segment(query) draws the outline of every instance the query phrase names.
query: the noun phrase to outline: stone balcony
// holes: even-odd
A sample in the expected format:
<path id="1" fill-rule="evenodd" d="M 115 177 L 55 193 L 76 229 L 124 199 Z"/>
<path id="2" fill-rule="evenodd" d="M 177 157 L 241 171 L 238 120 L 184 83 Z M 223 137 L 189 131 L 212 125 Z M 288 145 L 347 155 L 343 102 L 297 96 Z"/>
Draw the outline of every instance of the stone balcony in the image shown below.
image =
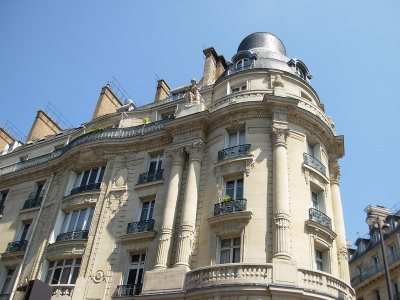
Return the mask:
<path id="1" fill-rule="evenodd" d="M 60 285 L 51 285 L 53 289 L 53 295 L 51 299 L 63 299 L 67 300 L 72 299 L 72 297 L 74 289 L 74 285 L 62 284 L 58 284 Z"/>
<path id="2" fill-rule="evenodd" d="M 137 295 L 141 294 L 142 286 L 141 284 L 138 284 L 134 285 L 118 285 L 116 290 L 115 293 L 115 297 L 120 297 Z"/>

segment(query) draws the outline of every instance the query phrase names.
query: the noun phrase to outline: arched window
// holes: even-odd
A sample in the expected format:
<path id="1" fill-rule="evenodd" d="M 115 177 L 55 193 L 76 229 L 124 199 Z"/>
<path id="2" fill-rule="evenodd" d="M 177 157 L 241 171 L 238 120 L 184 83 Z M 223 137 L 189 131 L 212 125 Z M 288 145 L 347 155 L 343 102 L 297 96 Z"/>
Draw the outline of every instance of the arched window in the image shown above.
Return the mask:
<path id="1" fill-rule="evenodd" d="M 250 61 L 246 58 L 242 59 L 240 59 L 236 64 L 236 69 L 239 69 L 243 68 L 248 65 L 248 61 Z"/>

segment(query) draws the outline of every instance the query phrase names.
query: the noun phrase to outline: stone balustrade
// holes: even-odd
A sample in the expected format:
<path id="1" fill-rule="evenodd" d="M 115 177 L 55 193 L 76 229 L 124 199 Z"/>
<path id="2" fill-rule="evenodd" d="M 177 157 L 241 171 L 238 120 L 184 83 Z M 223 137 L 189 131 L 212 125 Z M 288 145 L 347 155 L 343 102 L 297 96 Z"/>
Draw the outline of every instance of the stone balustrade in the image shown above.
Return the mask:
<path id="1" fill-rule="evenodd" d="M 72 299 L 72 297 L 74 289 L 74 285 L 52 285 L 53 291 L 53 295 L 52 299 L 62 298 L 63 299 Z"/>

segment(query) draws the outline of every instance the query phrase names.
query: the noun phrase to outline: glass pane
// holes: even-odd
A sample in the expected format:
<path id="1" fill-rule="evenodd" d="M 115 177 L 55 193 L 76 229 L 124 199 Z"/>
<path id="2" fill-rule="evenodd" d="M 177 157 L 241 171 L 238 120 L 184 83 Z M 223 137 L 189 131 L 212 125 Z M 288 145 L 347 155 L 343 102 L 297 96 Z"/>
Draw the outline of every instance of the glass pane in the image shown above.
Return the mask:
<path id="1" fill-rule="evenodd" d="M 8 278 L 10 277 L 6 278 L 5 282 L 4 283 L 2 291 L 1 289 L 1 294 L 8 294 L 10 292 L 11 286 L 11 279 L 13 278 Z"/>
<path id="2" fill-rule="evenodd" d="M 140 254 L 136 254 L 138 255 L 132 255 L 132 263 L 139 262 L 140 256 Z"/>
<path id="3" fill-rule="evenodd" d="M 68 212 L 64 217 L 63 223 L 61 229 L 60 233 L 65 233 L 66 231 L 67 224 L 70 213 Z"/>
<path id="4" fill-rule="evenodd" d="M 234 188 L 235 182 L 233 181 L 228 181 L 226 185 L 226 195 L 227 195 L 233 199 L 234 199 Z"/>
<path id="5" fill-rule="evenodd" d="M 146 254 L 142 254 L 141 257 L 141 261 L 144 262 L 146 257 Z"/>
<path id="6" fill-rule="evenodd" d="M 307 148 L 308 154 L 314 157 L 314 154 L 313 145 L 312 145 L 308 143 L 307 146 Z"/>
<path id="7" fill-rule="evenodd" d="M 163 159 L 161 155 L 159 158 L 159 159 L 157 167 L 157 171 L 158 170 L 162 169 L 162 165 Z"/>
<path id="8" fill-rule="evenodd" d="M 234 237 L 234 244 L 232 245 L 236 246 L 240 246 L 240 237 L 236 237 L 235 239 Z"/>
<path id="9" fill-rule="evenodd" d="M 143 273 L 143 268 L 141 268 L 140 270 L 139 268 L 139 272 L 137 280 L 136 284 L 137 283 L 139 285 L 143 284 L 142 283 Z"/>
<path id="10" fill-rule="evenodd" d="M 70 232 L 75 230 L 75 225 L 78 217 L 79 211 L 74 211 L 72 214 L 71 219 L 69 223 L 68 229 L 67 232 Z"/>
<path id="11" fill-rule="evenodd" d="M 247 90 L 247 86 L 242 86 L 241 89 L 243 91 Z"/>
<path id="12" fill-rule="evenodd" d="M 53 271 L 52 269 L 49 269 L 46 276 L 45 281 L 47 284 L 50 284 L 51 275 Z"/>
<path id="13" fill-rule="evenodd" d="M 152 202 L 151 200 L 150 207 L 148 215 L 148 220 L 152 219 L 154 209 L 155 201 L 153 200 Z"/>
<path id="14" fill-rule="evenodd" d="M 147 220 L 148 213 L 150 202 L 144 202 L 142 208 L 141 214 L 140 221 L 144 221 Z"/>
<path id="15" fill-rule="evenodd" d="M 129 272 L 128 279 L 126 284 L 129 285 L 134 285 L 136 283 L 137 269 L 131 269 Z"/>
<path id="16" fill-rule="evenodd" d="M 105 171 L 105 167 L 101 167 L 100 173 L 98 178 L 97 182 L 102 182 L 104 175 Z"/>
<path id="17" fill-rule="evenodd" d="M 230 251 L 232 250 L 228 249 L 226 250 L 221 250 L 220 261 L 221 264 L 228 263 L 230 263 Z"/>
<path id="18" fill-rule="evenodd" d="M 151 161 L 149 167 L 149 172 L 155 172 L 157 168 L 157 161 L 155 160 L 153 161 Z"/>
<path id="19" fill-rule="evenodd" d="M 245 130 L 243 130 L 239 132 L 239 145 L 244 145 L 245 143 Z"/>
<path id="20" fill-rule="evenodd" d="M 72 265 L 73 261 L 73 259 L 66 259 L 65 261 L 65 265 Z"/>
<path id="21" fill-rule="evenodd" d="M 63 266 L 64 264 L 64 260 L 58 260 L 56 264 L 56 266 Z"/>
<path id="22" fill-rule="evenodd" d="M 93 168 L 95 169 L 92 169 L 89 180 L 89 183 L 95 183 L 96 181 L 98 170 L 98 168 Z"/>
<path id="23" fill-rule="evenodd" d="M 237 183 L 236 188 L 236 195 L 235 199 L 243 199 L 243 179 L 238 179 L 236 183 Z"/>
<path id="24" fill-rule="evenodd" d="M 235 263 L 240 262 L 240 248 L 234 248 L 233 251 L 233 261 L 231 262 Z"/>
<path id="25" fill-rule="evenodd" d="M 77 267 L 74 267 L 73 273 L 70 281 L 70 284 L 75 284 L 76 282 L 76 280 L 79 274 L 79 269 L 81 268 Z"/>
<path id="26" fill-rule="evenodd" d="M 83 175 L 82 180 L 80 186 L 84 186 L 88 183 L 87 182 L 90 172 L 90 170 L 86 170 Z"/>
<path id="27" fill-rule="evenodd" d="M 30 224 L 25 224 L 24 227 L 23 231 L 21 235 L 20 241 L 24 241 L 26 238 L 27 234 L 29 230 Z"/>
<path id="28" fill-rule="evenodd" d="M 224 239 L 222 240 L 221 241 L 221 247 L 223 248 L 232 246 L 231 245 L 231 239 Z"/>
<path id="29" fill-rule="evenodd" d="M 75 231 L 79 231 L 82 230 L 86 214 L 87 209 L 83 209 L 82 211 L 81 209 L 79 216 L 77 224 L 75 228 Z"/>
<path id="30" fill-rule="evenodd" d="M 42 192 L 43 187 L 42 183 L 40 186 L 39 184 L 35 194 L 35 198 L 41 197 L 40 196 L 41 192 Z"/>
<path id="31" fill-rule="evenodd" d="M 229 145 L 227 146 L 232 147 L 239 145 L 237 143 L 237 132 L 233 132 L 235 133 L 230 133 L 229 136 Z"/>
<path id="32" fill-rule="evenodd" d="M 49 265 L 49 268 L 52 268 L 54 265 L 55 261 L 51 261 Z"/>
<path id="33" fill-rule="evenodd" d="M 90 208 L 89 216 L 85 226 L 85 230 L 89 230 L 90 228 L 90 227 L 92 220 L 94 212 L 94 208 Z"/>
<path id="34" fill-rule="evenodd" d="M 55 269 L 51 283 L 52 284 L 59 284 L 59 280 L 61 273 L 62 269 L 60 268 L 56 268 L 58 269 Z"/>
<path id="35" fill-rule="evenodd" d="M 70 275 L 71 269 L 71 267 L 66 267 L 65 269 L 64 267 L 62 274 L 60 282 L 60 284 L 68 284 L 68 280 Z"/>

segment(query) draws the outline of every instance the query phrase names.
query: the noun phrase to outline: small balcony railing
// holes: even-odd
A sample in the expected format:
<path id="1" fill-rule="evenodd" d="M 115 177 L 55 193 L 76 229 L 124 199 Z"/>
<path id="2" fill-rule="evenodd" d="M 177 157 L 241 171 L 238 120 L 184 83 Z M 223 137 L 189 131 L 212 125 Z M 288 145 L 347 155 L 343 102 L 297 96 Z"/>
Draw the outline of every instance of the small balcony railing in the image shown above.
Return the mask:
<path id="1" fill-rule="evenodd" d="M 142 284 L 138 284 L 134 285 L 118 285 L 116 291 L 116 296 L 120 297 L 122 296 L 139 295 L 141 292 L 142 288 Z"/>
<path id="2" fill-rule="evenodd" d="M 75 188 L 71 190 L 70 195 L 71 195 L 84 192 L 86 191 L 95 190 L 100 190 L 101 184 L 101 182 L 97 183 L 92 183 Z"/>
<path id="3" fill-rule="evenodd" d="M 139 176 L 139 180 L 138 182 L 139 184 L 148 182 L 162 179 L 164 169 L 160 169 L 153 172 L 149 172 L 140 174 Z"/>
<path id="4" fill-rule="evenodd" d="M 228 158 L 239 156 L 246 154 L 248 154 L 250 151 L 251 144 L 243 144 L 245 145 L 240 145 L 224 149 L 218 152 L 218 161 L 221 160 Z"/>
<path id="5" fill-rule="evenodd" d="M 87 240 L 88 238 L 88 230 L 82 230 L 80 231 L 73 231 L 59 234 L 56 239 L 56 242 L 72 240 L 76 240 L 81 239 Z"/>
<path id="6" fill-rule="evenodd" d="M 128 224 L 127 229 L 127 234 L 134 233 L 149 231 L 151 231 L 153 230 L 154 222 L 156 222 L 152 219 L 150 219 L 145 221 L 141 221 L 130 223 Z"/>
<path id="7" fill-rule="evenodd" d="M 247 204 L 247 200 L 245 199 L 234 199 L 236 200 L 231 200 L 218 203 L 217 202 L 214 206 L 214 216 L 215 216 L 232 213 L 232 212 L 245 211 L 246 209 Z"/>
<path id="8" fill-rule="evenodd" d="M 316 169 L 325 175 L 326 175 L 326 168 L 319 160 L 312 156 L 306 153 L 303 154 L 304 159 L 304 163 Z"/>
<path id="9" fill-rule="evenodd" d="M 309 219 L 317 222 L 327 227 L 332 230 L 332 223 L 330 218 L 322 212 L 314 208 L 310 208 L 309 211 Z"/>
<path id="10" fill-rule="evenodd" d="M 38 195 L 37 196 L 35 191 L 34 193 L 31 193 L 27 200 L 24 202 L 23 209 L 25 209 L 40 206 L 42 199 L 43 199 L 42 194 Z"/>
<path id="11" fill-rule="evenodd" d="M 0 206 L 0 215 L 2 215 L 3 214 L 4 206 Z"/>
<path id="12" fill-rule="evenodd" d="M 0 300 L 9 300 L 10 294 L 0 294 Z"/>
<path id="13" fill-rule="evenodd" d="M 241 67 L 237 67 L 233 69 L 229 69 L 228 71 L 228 75 L 243 71 L 251 69 L 254 69 L 254 63 L 251 63 L 247 64 Z"/>
<path id="14" fill-rule="evenodd" d="M 24 240 L 22 241 L 18 241 L 9 243 L 7 247 L 6 252 L 10 252 L 23 251 L 26 249 L 27 241 L 28 240 Z"/>

